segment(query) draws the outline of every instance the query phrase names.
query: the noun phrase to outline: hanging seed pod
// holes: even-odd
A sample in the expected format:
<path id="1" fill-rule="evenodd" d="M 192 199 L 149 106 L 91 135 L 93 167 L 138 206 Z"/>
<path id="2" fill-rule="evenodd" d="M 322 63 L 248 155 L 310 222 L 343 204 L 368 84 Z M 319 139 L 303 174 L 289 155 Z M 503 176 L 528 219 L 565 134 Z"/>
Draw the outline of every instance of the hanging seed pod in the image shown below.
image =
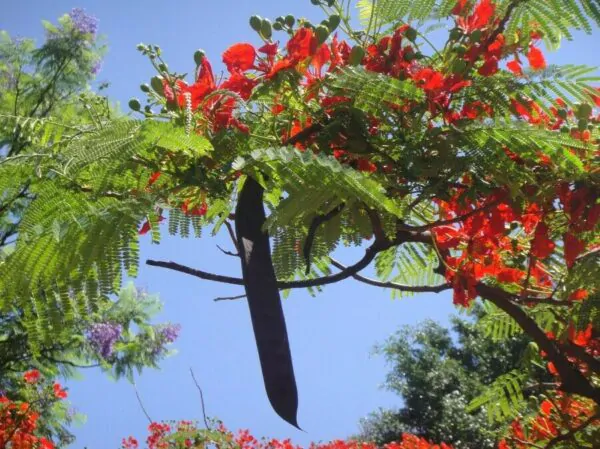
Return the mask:
<path id="1" fill-rule="evenodd" d="M 261 23 L 260 34 L 266 39 L 270 39 L 272 35 L 272 27 L 271 23 L 269 19 L 263 19 Z"/>
<path id="2" fill-rule="evenodd" d="M 141 108 L 141 104 L 139 100 L 135 98 L 133 98 L 129 100 L 128 105 L 133 111 L 139 112 Z"/>
<path id="3" fill-rule="evenodd" d="M 193 56 L 196 66 L 200 66 L 205 56 L 205 52 L 201 49 L 199 49 L 195 51 Z"/>
<path id="4" fill-rule="evenodd" d="M 261 17 L 257 15 L 253 15 L 252 17 L 251 15 L 249 22 L 251 27 L 254 31 L 259 32 L 261 31 L 262 23 L 262 19 Z"/>
<path id="5" fill-rule="evenodd" d="M 316 28 L 315 33 L 318 43 L 321 44 L 325 42 L 329 36 L 330 32 L 328 27 L 323 25 L 321 25 Z"/>
<path id="6" fill-rule="evenodd" d="M 356 66 L 360 64 L 365 54 L 365 50 L 359 45 L 355 45 L 352 49 L 350 53 L 349 60 L 350 65 Z"/>

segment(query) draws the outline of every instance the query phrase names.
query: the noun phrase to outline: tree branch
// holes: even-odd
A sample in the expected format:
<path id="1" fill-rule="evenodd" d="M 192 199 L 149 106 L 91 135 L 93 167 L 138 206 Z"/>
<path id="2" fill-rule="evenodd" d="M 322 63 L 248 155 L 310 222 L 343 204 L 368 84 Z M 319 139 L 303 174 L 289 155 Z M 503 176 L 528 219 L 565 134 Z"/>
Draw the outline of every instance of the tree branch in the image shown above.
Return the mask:
<path id="1" fill-rule="evenodd" d="M 392 289 L 400 291 L 420 293 L 421 292 L 429 292 L 438 293 L 452 288 L 449 284 L 444 284 L 436 286 L 416 286 L 404 285 L 392 282 L 386 282 L 380 281 L 363 276 L 359 274 L 356 274 L 351 277 L 358 281 L 372 286 Z M 334 259 L 330 258 L 331 264 L 342 271 L 348 268 Z"/>
<path id="2" fill-rule="evenodd" d="M 563 391 L 581 395 L 592 399 L 600 405 L 600 390 L 592 385 L 582 374 L 577 368 L 573 366 L 561 352 L 557 345 L 551 340 L 547 336 L 534 320 L 530 317 L 517 305 L 511 301 L 511 295 L 500 288 L 488 286 L 479 282 L 476 287 L 477 293 L 486 300 L 488 300 L 501 309 L 514 319 L 519 325 L 537 344 L 541 350 L 545 352 L 547 357 L 554 365 L 561 378 L 561 388 Z"/>
<path id="3" fill-rule="evenodd" d="M 303 247 L 303 253 L 306 264 L 306 275 L 310 274 L 310 265 L 311 263 L 310 256 L 316 233 L 320 225 L 321 225 L 332 219 L 340 213 L 345 206 L 344 202 L 339 204 L 339 205 L 327 213 L 318 215 L 314 217 L 309 228 L 308 234 Z"/>

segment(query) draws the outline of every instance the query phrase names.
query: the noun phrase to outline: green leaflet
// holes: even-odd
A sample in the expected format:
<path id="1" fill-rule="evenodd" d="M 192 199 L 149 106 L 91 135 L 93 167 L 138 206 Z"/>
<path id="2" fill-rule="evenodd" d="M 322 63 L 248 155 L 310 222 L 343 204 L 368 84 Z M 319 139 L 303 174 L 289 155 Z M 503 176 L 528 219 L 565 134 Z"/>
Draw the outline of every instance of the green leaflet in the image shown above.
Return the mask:
<path id="1" fill-rule="evenodd" d="M 472 412 L 485 405 L 488 415 L 488 419 L 492 421 L 496 420 L 501 421 L 507 418 L 514 418 L 525 402 L 522 390 L 522 385 L 528 377 L 526 373 L 521 372 L 517 370 L 513 371 L 498 377 L 490 386 L 486 388 L 485 392 L 470 402 L 467 407 L 467 412 Z"/>

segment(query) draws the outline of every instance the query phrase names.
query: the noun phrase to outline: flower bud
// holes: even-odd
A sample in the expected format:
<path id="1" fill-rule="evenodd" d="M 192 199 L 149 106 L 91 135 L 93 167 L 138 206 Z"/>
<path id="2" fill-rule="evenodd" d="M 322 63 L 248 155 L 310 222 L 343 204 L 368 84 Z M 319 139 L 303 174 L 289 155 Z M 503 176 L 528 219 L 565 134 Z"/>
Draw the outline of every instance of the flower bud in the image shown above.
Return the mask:
<path id="1" fill-rule="evenodd" d="M 141 105 L 139 100 L 135 98 L 133 98 L 129 100 L 128 104 L 130 108 L 134 111 L 140 111 Z"/>
<path id="2" fill-rule="evenodd" d="M 329 17 L 328 22 L 328 27 L 331 33 L 332 32 L 338 27 L 341 22 L 341 17 L 338 15 L 334 14 Z"/>
<path id="3" fill-rule="evenodd" d="M 280 22 L 275 22 L 273 25 L 273 29 L 277 31 L 279 31 L 283 30 L 283 24 Z"/>
<path id="4" fill-rule="evenodd" d="M 261 31 L 262 23 L 262 19 L 261 17 L 257 15 L 253 15 L 252 17 L 251 15 L 249 22 L 251 27 L 254 31 L 259 32 Z"/>
<path id="5" fill-rule="evenodd" d="M 365 53 L 365 50 L 359 45 L 355 45 L 352 49 L 350 53 L 349 60 L 349 64 L 354 66 L 359 65 L 364 57 Z"/>
<path id="6" fill-rule="evenodd" d="M 478 43 L 480 40 L 482 36 L 482 34 L 481 30 L 476 30 L 471 33 L 469 38 L 471 43 Z"/>
<path id="7" fill-rule="evenodd" d="M 404 33 L 405 37 L 410 41 L 413 42 L 416 40 L 417 36 L 417 31 L 413 28 L 408 28 Z"/>
<path id="8" fill-rule="evenodd" d="M 205 52 L 201 49 L 199 49 L 195 51 L 193 56 L 195 64 L 198 66 L 200 66 L 205 56 Z"/>
<path id="9" fill-rule="evenodd" d="M 285 18 L 285 23 L 289 28 L 293 27 L 295 23 L 295 19 L 293 15 L 287 15 Z"/>
<path id="10" fill-rule="evenodd" d="M 162 72 L 168 72 L 168 68 L 166 64 L 162 63 L 159 63 L 158 65 L 158 69 Z"/>
<path id="11" fill-rule="evenodd" d="M 576 117 L 580 119 L 587 119 L 592 113 L 592 106 L 586 103 L 583 103 L 578 105 L 577 109 L 575 112 Z"/>
<path id="12" fill-rule="evenodd" d="M 455 40 L 459 40 L 462 36 L 463 34 L 460 29 L 456 28 L 455 28 L 451 30 L 449 34 L 449 39 L 455 41 Z"/>
<path id="13" fill-rule="evenodd" d="M 328 27 L 323 25 L 321 25 L 316 28 L 315 33 L 318 43 L 321 44 L 325 42 L 329 36 L 330 32 Z"/>
<path id="14" fill-rule="evenodd" d="M 138 51 L 143 52 L 147 50 L 147 46 L 145 44 L 141 43 L 137 45 L 136 48 Z"/>
<path id="15" fill-rule="evenodd" d="M 145 93 L 146 93 L 150 92 L 150 86 L 147 84 L 144 84 L 140 85 L 140 90 Z"/>
<path id="16" fill-rule="evenodd" d="M 269 19 L 263 19 L 261 23 L 260 34 L 266 39 L 270 39 L 272 35 L 272 27 L 271 23 Z"/>
<path id="17" fill-rule="evenodd" d="M 161 76 L 155 76 L 151 78 L 151 82 L 150 84 L 153 90 L 159 94 L 162 95 L 164 94 L 163 79 Z"/>

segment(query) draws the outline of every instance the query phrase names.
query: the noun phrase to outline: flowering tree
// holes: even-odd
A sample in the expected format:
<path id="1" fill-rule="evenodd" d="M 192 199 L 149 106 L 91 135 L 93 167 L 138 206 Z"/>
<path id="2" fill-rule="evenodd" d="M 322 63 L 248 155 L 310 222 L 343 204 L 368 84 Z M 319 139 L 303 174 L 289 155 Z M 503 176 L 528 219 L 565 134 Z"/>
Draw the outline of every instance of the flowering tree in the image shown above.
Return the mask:
<path id="1" fill-rule="evenodd" d="M 559 407 L 561 429 L 537 435 L 548 444 L 590 444 L 600 402 L 598 346 L 598 134 L 596 107 L 600 105 L 593 69 L 585 66 L 547 67 L 540 45 L 543 40 L 554 47 L 574 29 L 590 30 L 600 17 L 593 0 L 550 2 L 539 0 L 358 1 L 362 27 L 355 30 L 348 14 L 351 1 L 311 0 L 328 14 L 319 26 L 287 15 L 272 22 L 254 15 L 249 22 L 263 44 L 237 43 L 222 53 L 228 73 L 217 82 L 206 54 L 196 51 L 193 80 L 169 69 L 158 46 L 140 44 L 159 74 L 141 88 L 148 100 L 131 99 L 130 107 L 145 117 L 101 122 L 75 130 L 61 129 L 61 137 L 37 156 L 36 198 L 25 210 L 15 250 L 1 267 L 0 291 L 5 302 L 23 307 L 27 321 L 37 323 L 42 337 L 54 327 L 67 328 L 121 283 L 123 269 L 133 276 L 137 271 L 139 233 L 160 240 L 160 223 L 168 212 L 168 233 L 188 236 L 191 226 L 198 237 L 205 226 L 228 231 L 243 277 L 215 274 L 167 261 L 147 260 L 147 264 L 174 270 L 208 280 L 245 287 L 267 393 L 276 413 L 296 426 L 297 393 L 279 291 L 297 288 L 316 288 L 350 278 L 401 293 L 452 291 L 455 305 L 467 308 L 478 296 L 487 302 L 491 323 L 502 324 L 495 336 L 524 331 L 533 341 L 521 371 L 505 374 L 470 407 L 487 406 L 492 416 L 511 416 L 519 409 L 521 384 L 528 379 L 528 364 L 545 364 L 554 377 L 539 393 L 551 398 L 568 397 L 586 410 L 584 421 Z M 366 246 L 363 256 L 351 265 L 334 260 L 331 253 L 340 244 Z M 429 41 L 424 30 L 433 21 L 448 27 L 447 41 L 438 48 Z M 26 162 L 9 157 L 1 170 L 20 170 Z M 42 305 L 70 312 L 59 324 Z M 378 279 L 369 279 L 359 273 L 374 261 Z M 59 125 L 45 121 L 39 132 L 52 133 Z M 274 30 L 290 37 L 283 45 L 274 38 Z M 525 444 L 518 438 L 501 444 Z"/>
<path id="2" fill-rule="evenodd" d="M 31 39 L 14 39 L 4 32 L 0 32 L 0 166 L 5 167 L 0 178 L 0 264 L 13 251 L 23 211 L 35 196 L 36 160 L 41 157 L 44 149 L 51 148 L 61 140 L 58 134 L 39 134 L 39 128 L 46 120 L 60 123 L 66 128 L 84 127 L 95 120 L 107 120 L 112 111 L 106 99 L 89 91 L 89 84 L 99 69 L 104 48 L 97 34 L 97 20 L 80 9 L 75 9 L 60 18 L 57 25 L 45 22 L 46 40 L 37 48 Z M 150 322 L 161 307 L 157 297 L 138 290 L 131 285 L 118 291 L 118 296 L 95 302 L 94 308 L 67 328 L 56 326 L 48 337 L 41 340 L 36 321 L 26 320 L 28 306 L 18 306 L 3 297 L 0 309 L 0 394 L 6 404 L 4 418 L 27 402 L 27 410 L 36 412 L 37 419 L 23 419 L 51 444 L 67 444 L 74 438 L 67 428 L 74 414 L 63 404 L 58 408 L 52 401 L 31 399 L 33 385 L 41 384 L 23 382 L 23 373 L 33 368 L 50 384 L 59 376 L 69 378 L 82 368 L 99 368 L 114 377 L 133 377 L 134 371 L 156 366 L 169 352 L 168 346 L 177 336 L 178 326 L 169 323 L 154 325 Z M 50 306 L 46 310 L 59 323 L 70 311 Z M 9 168 L 12 160 L 27 160 L 27 164 Z M 74 301 L 85 301 L 84 296 L 70 292 Z M 17 432 L 10 442 L 16 447 Z"/>

